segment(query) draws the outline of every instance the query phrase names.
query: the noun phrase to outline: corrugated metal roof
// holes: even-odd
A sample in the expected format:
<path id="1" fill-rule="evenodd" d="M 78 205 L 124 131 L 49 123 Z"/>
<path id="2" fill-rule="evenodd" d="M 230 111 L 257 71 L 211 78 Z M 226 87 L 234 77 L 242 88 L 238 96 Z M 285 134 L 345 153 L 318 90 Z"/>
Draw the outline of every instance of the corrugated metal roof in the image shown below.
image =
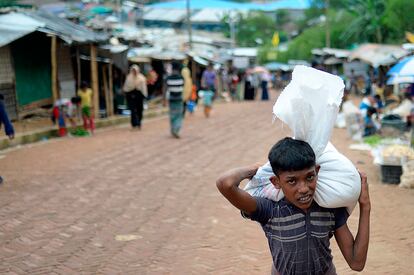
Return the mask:
<path id="1" fill-rule="evenodd" d="M 74 23 L 70 21 L 52 14 L 40 10 L 38 11 L 24 13 L 28 16 L 32 18 L 45 24 L 44 28 L 39 29 L 39 31 L 50 32 L 54 33 L 62 39 L 68 43 L 77 42 L 79 43 L 104 41 L 108 39 L 108 35 L 99 33 L 90 30 L 83 26 Z"/>
<path id="2" fill-rule="evenodd" d="M 22 14 L 16 13 L 8 13 L 10 14 L 0 15 L 0 47 L 8 44 L 22 37 L 35 31 L 40 27 L 42 27 L 46 24 L 43 23 L 28 17 Z"/>
<path id="3" fill-rule="evenodd" d="M 75 24 L 70 21 L 43 11 L 34 11 L 36 12 L 15 13 L 11 13 L 3 15 L 0 15 L 0 46 L 8 44 L 32 32 L 37 31 L 54 34 L 58 36 L 63 40 L 68 43 L 76 42 L 80 43 L 91 42 L 98 42 L 108 40 L 108 35 L 94 32 L 82 26 Z"/>
<path id="4" fill-rule="evenodd" d="M 186 10 L 180 9 L 148 9 L 144 16 L 143 15 L 144 20 L 159 21 L 163 21 L 167 22 L 176 23 L 183 21 L 186 17 Z"/>

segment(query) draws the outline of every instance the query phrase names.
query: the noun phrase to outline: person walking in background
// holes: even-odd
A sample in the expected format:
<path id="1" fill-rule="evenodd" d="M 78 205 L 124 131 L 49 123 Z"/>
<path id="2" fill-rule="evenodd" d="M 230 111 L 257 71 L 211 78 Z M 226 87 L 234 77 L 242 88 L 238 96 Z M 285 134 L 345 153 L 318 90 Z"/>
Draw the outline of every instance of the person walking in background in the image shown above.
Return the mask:
<path id="1" fill-rule="evenodd" d="M 183 117 L 185 116 L 186 108 L 187 108 L 187 104 L 190 99 L 192 92 L 192 88 L 193 84 L 192 81 L 191 72 L 189 68 L 188 67 L 188 60 L 184 60 L 184 65 L 181 71 L 181 76 L 182 76 L 184 80 L 183 95 Z"/>
<path id="2" fill-rule="evenodd" d="M 236 69 L 232 69 L 230 75 L 229 73 L 230 83 L 230 94 L 233 101 L 239 100 L 237 90 L 238 92 L 238 86 L 239 80 L 238 73 Z"/>
<path id="3" fill-rule="evenodd" d="M 254 82 L 252 73 L 249 71 L 247 71 L 245 77 L 245 85 L 244 100 L 254 100 L 255 96 L 255 90 L 253 82 Z"/>
<path id="4" fill-rule="evenodd" d="M 147 75 L 147 90 L 148 98 L 150 99 L 154 97 L 155 97 L 155 91 L 156 83 L 158 79 L 158 75 L 156 71 L 154 70 L 152 66 L 150 66 L 149 71 Z"/>
<path id="5" fill-rule="evenodd" d="M 91 129 L 90 130 L 93 135 L 94 127 L 95 129 L 92 111 L 92 89 L 90 88 L 86 82 L 82 82 L 78 94 L 81 100 L 81 110 L 83 122 L 83 126 L 85 130 Z"/>
<path id="6" fill-rule="evenodd" d="M 11 141 L 14 137 L 14 133 L 15 134 L 13 126 L 8 116 L 4 102 L 4 97 L 1 93 L 0 96 L 0 129 L 4 124 L 4 129 L 5 133 L 9 138 Z M 3 181 L 3 179 L 0 175 L 0 185 Z"/>
<path id="7" fill-rule="evenodd" d="M 141 123 L 143 115 L 143 107 L 144 99 L 148 96 L 147 91 L 147 82 L 145 77 L 140 71 L 139 66 L 135 64 L 131 66 L 129 74 L 128 74 L 123 87 L 123 90 L 126 95 L 127 103 L 129 108 L 131 112 L 131 125 L 133 129 L 141 129 Z"/>
<path id="8" fill-rule="evenodd" d="M 269 73 L 265 72 L 263 72 L 260 77 L 261 79 L 261 83 L 262 95 L 261 100 L 269 100 L 268 88 L 268 84 L 270 80 L 270 76 Z"/>
<path id="9" fill-rule="evenodd" d="M 206 70 L 203 72 L 201 80 L 201 87 L 213 91 L 215 95 L 215 98 L 217 95 L 217 89 L 216 91 L 217 85 L 217 77 L 213 67 L 212 63 L 209 63 Z"/>
<path id="10" fill-rule="evenodd" d="M 199 93 L 199 97 L 203 99 L 204 111 L 205 117 L 208 118 L 209 118 L 212 107 L 212 106 L 214 94 L 211 90 L 204 89 L 206 90 L 200 90 Z"/>
<path id="11" fill-rule="evenodd" d="M 183 100 L 184 80 L 180 73 L 181 66 L 178 62 L 172 62 L 172 73 L 167 77 L 165 81 L 164 98 L 164 103 L 168 99 L 169 109 L 170 127 L 171 133 L 174 138 L 180 138 L 179 132 L 180 132 L 182 126 L 183 114 Z"/>

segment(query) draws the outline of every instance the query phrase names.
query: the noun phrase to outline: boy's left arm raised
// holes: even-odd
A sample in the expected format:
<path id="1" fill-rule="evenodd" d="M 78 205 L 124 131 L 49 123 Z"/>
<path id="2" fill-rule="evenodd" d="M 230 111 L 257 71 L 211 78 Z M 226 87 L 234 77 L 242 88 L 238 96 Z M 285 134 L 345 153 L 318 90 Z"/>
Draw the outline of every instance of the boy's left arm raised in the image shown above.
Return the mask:
<path id="1" fill-rule="evenodd" d="M 335 238 L 342 253 L 349 266 L 356 271 L 363 271 L 366 262 L 369 242 L 370 220 L 370 214 L 371 206 L 368 189 L 367 178 L 364 173 L 361 173 L 361 193 L 359 199 L 360 216 L 359 219 L 358 231 L 355 240 L 346 223 L 335 231 Z"/>
<path id="2" fill-rule="evenodd" d="M 216 183 L 217 187 L 223 196 L 231 203 L 236 207 L 247 214 L 253 213 L 257 207 L 255 198 L 253 197 L 245 191 L 239 188 L 240 183 L 245 179 L 251 179 L 255 175 L 257 171 L 260 166 L 259 164 L 255 164 L 249 166 L 237 168 L 228 171 L 223 174 L 217 179 Z"/>

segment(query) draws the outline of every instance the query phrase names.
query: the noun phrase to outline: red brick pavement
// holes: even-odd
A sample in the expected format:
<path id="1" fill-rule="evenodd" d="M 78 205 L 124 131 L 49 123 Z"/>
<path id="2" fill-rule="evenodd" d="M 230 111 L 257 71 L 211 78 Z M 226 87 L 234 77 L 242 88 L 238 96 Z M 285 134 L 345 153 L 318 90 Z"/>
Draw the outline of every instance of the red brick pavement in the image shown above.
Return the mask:
<path id="1" fill-rule="evenodd" d="M 226 169 L 259 161 L 264 162 L 268 150 L 273 143 L 288 132 L 277 123 L 272 125 L 271 102 L 217 104 L 211 118 L 205 120 L 200 109 L 194 116 L 187 116 L 180 141 L 170 137 L 166 117 L 145 121 L 142 131 L 132 131 L 126 126 L 115 127 L 100 131 L 93 137 L 53 140 L 3 152 L 0 156 L 0 172 L 6 180 L 0 188 L 0 274 L 268 274 L 271 262 L 266 241 L 258 225 L 243 219 L 219 194 L 215 186 L 215 178 Z M 388 210 L 389 199 L 381 211 L 373 212 L 373 240 L 366 274 L 389 274 L 390 270 L 408 272 L 413 254 L 413 222 L 413 192 L 376 184 L 372 187 L 372 198 L 382 200 L 386 195 L 400 200 Z M 359 152 L 350 152 L 351 158 L 368 171 L 374 182 L 379 181 L 369 156 Z M 333 249 L 339 274 L 352 274 L 336 248 Z M 342 151 L 347 150 L 345 132 L 335 131 L 335 140 Z M 398 236 L 387 237 L 396 227 L 386 229 L 383 214 L 400 229 Z M 120 235 L 133 235 L 134 240 L 124 241 L 115 239 Z M 350 222 L 355 227 L 357 216 L 353 215 Z"/>

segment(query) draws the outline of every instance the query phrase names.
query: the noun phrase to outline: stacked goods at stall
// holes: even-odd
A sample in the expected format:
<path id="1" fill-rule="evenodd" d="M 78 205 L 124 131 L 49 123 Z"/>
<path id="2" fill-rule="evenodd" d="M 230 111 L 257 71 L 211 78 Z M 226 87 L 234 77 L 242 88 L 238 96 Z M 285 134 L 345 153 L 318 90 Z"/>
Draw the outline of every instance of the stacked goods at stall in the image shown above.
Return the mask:
<path id="1" fill-rule="evenodd" d="M 303 66 L 296 66 L 293 72 L 292 80 L 279 97 L 273 108 L 274 115 L 289 127 L 292 131 L 294 138 L 308 142 L 315 152 L 317 164 L 321 166 L 318 177 L 318 182 L 315 195 L 315 200 L 320 206 L 330 208 L 347 207 L 349 214 L 354 208 L 359 196 L 361 184 L 359 173 L 350 160 L 338 152 L 329 141 L 342 99 L 344 86 L 343 82 L 339 77 L 311 68 Z M 254 196 L 264 197 L 276 201 L 282 199 L 284 194 L 270 183 L 269 178 L 274 175 L 269 162 L 258 169 L 256 174 L 244 189 Z"/>
<path id="2" fill-rule="evenodd" d="M 401 177 L 401 182 L 399 185 L 399 187 L 406 188 L 414 188 L 414 160 L 410 160 L 412 161 L 409 161 L 403 165 L 403 173 Z"/>
<path id="3" fill-rule="evenodd" d="M 381 152 L 381 157 L 380 161 L 381 165 L 381 178 L 382 182 L 386 183 L 395 184 L 399 184 L 401 180 L 400 178 L 403 173 L 403 165 L 409 162 L 414 161 L 414 150 L 408 146 L 397 144 L 384 147 Z M 410 164 L 405 169 L 406 171 L 406 175 L 409 174 L 410 168 Z"/>

